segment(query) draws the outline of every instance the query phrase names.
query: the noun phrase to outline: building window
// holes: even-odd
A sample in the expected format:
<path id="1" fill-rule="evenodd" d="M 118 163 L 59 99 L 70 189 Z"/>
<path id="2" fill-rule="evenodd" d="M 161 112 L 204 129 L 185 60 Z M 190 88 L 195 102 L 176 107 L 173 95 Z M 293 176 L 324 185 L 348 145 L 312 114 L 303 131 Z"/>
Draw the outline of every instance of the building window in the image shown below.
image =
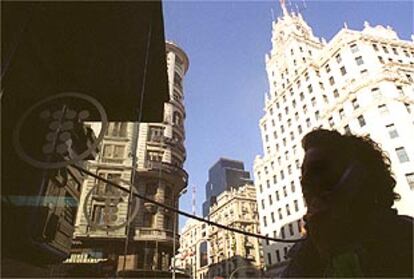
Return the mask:
<path id="1" fill-rule="evenodd" d="M 395 149 L 400 163 L 408 162 L 409 160 L 409 158 L 406 152 L 404 147 L 400 147 Z"/>
<path id="2" fill-rule="evenodd" d="M 398 55 L 397 49 L 394 47 L 393 46 L 392 50 L 395 55 Z"/>
<path id="3" fill-rule="evenodd" d="M 319 111 L 315 111 L 315 119 L 318 120 L 319 120 L 320 116 L 320 112 Z"/>
<path id="4" fill-rule="evenodd" d="M 295 164 L 297 169 L 300 169 L 300 165 L 299 160 L 295 160 Z"/>
<path id="5" fill-rule="evenodd" d="M 307 113 L 308 111 L 307 107 L 305 106 L 307 105 L 303 105 L 302 109 L 304 113 Z"/>
<path id="6" fill-rule="evenodd" d="M 358 47 L 357 44 L 354 44 L 350 45 L 350 48 L 352 53 L 356 53 L 358 51 Z"/>
<path id="7" fill-rule="evenodd" d="M 315 106 L 316 104 L 316 98 L 314 97 L 312 97 L 311 102 L 312 106 Z"/>
<path id="8" fill-rule="evenodd" d="M 335 57 L 337 63 L 341 63 L 342 59 L 340 54 L 338 53 Z"/>
<path id="9" fill-rule="evenodd" d="M 295 108 L 296 106 L 296 101 L 294 99 L 292 102 L 292 107 Z"/>
<path id="10" fill-rule="evenodd" d="M 399 136 L 396 128 L 394 124 L 393 124 L 386 125 L 386 128 L 391 139 L 395 138 Z"/>
<path id="11" fill-rule="evenodd" d="M 407 174 L 406 175 L 406 179 L 409 186 L 411 190 L 414 190 L 414 173 L 409 173 Z"/>
<path id="12" fill-rule="evenodd" d="M 329 64 L 326 64 L 325 69 L 328 74 L 331 70 L 330 67 L 330 65 Z"/>
<path id="13" fill-rule="evenodd" d="M 272 265 L 271 253 L 267 253 L 268 265 Z"/>
<path id="14" fill-rule="evenodd" d="M 273 203 L 272 197 L 270 194 L 268 197 L 269 201 L 269 205 L 272 205 Z"/>
<path id="15" fill-rule="evenodd" d="M 287 197 L 287 190 L 286 186 L 283 186 L 282 190 L 283 189 L 284 198 L 285 197 Z"/>
<path id="16" fill-rule="evenodd" d="M 294 235 L 293 224 L 290 223 L 289 226 L 288 224 L 290 236 L 293 236 Z"/>
<path id="17" fill-rule="evenodd" d="M 379 50 L 377 44 L 374 44 L 372 45 L 375 51 L 378 51 Z"/>
<path id="18" fill-rule="evenodd" d="M 266 180 L 267 188 L 270 188 L 270 181 L 268 180 Z"/>
<path id="19" fill-rule="evenodd" d="M 288 249 L 288 247 L 284 247 L 284 258 L 287 259 Z"/>
<path id="20" fill-rule="evenodd" d="M 303 101 L 304 99 L 304 94 L 302 91 L 300 94 L 300 100 Z"/>
<path id="21" fill-rule="evenodd" d="M 331 116 L 328 120 L 328 122 L 331 128 L 334 126 L 333 116 L 332 118 Z"/>
<path id="22" fill-rule="evenodd" d="M 290 208 L 289 204 L 286 205 L 286 210 L 287 216 L 290 216 L 291 215 Z"/>
<path id="23" fill-rule="evenodd" d="M 289 113 L 289 109 L 286 105 L 285 109 L 285 113 L 288 114 Z"/>
<path id="24" fill-rule="evenodd" d="M 267 221 L 266 216 L 263 216 L 263 223 L 266 228 L 267 225 Z"/>
<path id="25" fill-rule="evenodd" d="M 306 121 L 307 127 L 310 128 L 311 127 L 311 123 L 310 118 L 307 118 Z"/>
<path id="26" fill-rule="evenodd" d="M 152 227 L 153 225 L 154 215 L 152 213 L 146 212 L 145 211 L 143 218 L 143 227 Z"/>
<path id="27" fill-rule="evenodd" d="M 284 172 L 282 169 L 280 172 L 281 179 L 283 180 L 284 178 Z"/>
<path id="28" fill-rule="evenodd" d="M 362 127 L 366 125 L 365 119 L 364 119 L 363 115 L 359 115 L 361 116 L 358 116 L 358 119 L 357 117 L 360 127 Z"/>
<path id="29" fill-rule="evenodd" d="M 314 92 L 313 91 L 312 85 L 308 85 L 308 92 L 310 93 Z"/>
<path id="30" fill-rule="evenodd" d="M 380 93 L 379 88 L 372 88 L 371 91 L 372 94 L 374 99 L 379 99 L 381 96 L 381 91 Z"/>
<path id="31" fill-rule="evenodd" d="M 278 210 L 278 214 L 279 220 L 282 220 L 283 219 L 282 210 L 280 207 Z"/>
<path id="32" fill-rule="evenodd" d="M 402 86 L 396 86 L 397 91 L 399 94 L 399 95 L 403 96 L 404 94 L 404 92 Z"/>
<path id="33" fill-rule="evenodd" d="M 276 220 L 275 219 L 274 212 L 271 212 L 271 219 L 272 223 L 275 223 Z"/>
<path id="34" fill-rule="evenodd" d="M 336 88 L 333 92 L 334 97 L 337 98 L 339 97 L 339 93 L 337 89 Z"/>
<path id="35" fill-rule="evenodd" d="M 124 159 L 124 154 L 125 146 L 121 145 L 105 144 L 103 150 L 103 161 L 111 160 L 114 161 L 122 161 L 123 157 Z"/>
<path id="36" fill-rule="evenodd" d="M 350 102 L 352 102 L 352 105 L 355 110 L 359 108 L 359 103 L 358 105 L 357 99 L 354 99 Z"/>
<path id="37" fill-rule="evenodd" d="M 298 112 L 295 112 L 295 120 L 298 120 L 299 119 L 299 115 Z"/>
<path id="38" fill-rule="evenodd" d="M 351 134 L 351 131 L 349 125 L 345 125 L 344 130 L 346 135 L 347 134 Z"/>
<path id="39" fill-rule="evenodd" d="M 380 63 L 384 64 L 384 59 L 380 56 L 378 56 L 378 59 Z"/>
<path id="40" fill-rule="evenodd" d="M 93 208 L 92 214 L 92 218 L 93 224 L 97 225 L 101 225 L 105 224 L 105 213 L 104 215 L 105 206 L 103 205 L 94 205 Z"/>
<path id="41" fill-rule="evenodd" d="M 324 103 L 328 103 L 328 98 L 324 93 L 323 96 Z"/>
<path id="42" fill-rule="evenodd" d="M 357 64 L 358 65 L 362 65 L 364 63 L 362 57 L 363 56 L 359 56 L 355 58 L 355 60 Z"/>
<path id="43" fill-rule="evenodd" d="M 276 200 L 279 201 L 280 199 L 279 192 L 278 189 L 275 193 L 276 197 Z"/>
<path id="44" fill-rule="evenodd" d="M 408 113 L 411 113 L 411 107 L 409 103 L 404 103 L 406 109 Z"/>
<path id="45" fill-rule="evenodd" d="M 294 207 L 296 212 L 299 211 L 298 200 L 294 200 Z"/>
<path id="46" fill-rule="evenodd" d="M 261 203 L 262 209 L 265 209 L 265 200 L 263 199 L 262 198 Z"/>
<path id="47" fill-rule="evenodd" d="M 330 85 L 334 85 L 335 83 L 334 77 L 332 75 L 329 79 L 329 81 Z"/>
<path id="48" fill-rule="evenodd" d="M 108 127 L 105 133 L 106 136 L 117 137 L 126 137 L 127 135 L 127 127 L 128 123 L 126 122 L 112 122 L 110 123 L 109 123 Z"/>
<path id="49" fill-rule="evenodd" d="M 285 239 L 286 235 L 285 236 L 285 231 L 284 227 L 281 227 L 281 235 L 282 239 Z"/>
<path id="50" fill-rule="evenodd" d="M 345 67 L 343 65 L 340 69 L 342 75 L 344 76 L 347 72 Z"/>
<path id="51" fill-rule="evenodd" d="M 295 191 L 295 185 L 294 181 L 291 181 L 291 192 L 294 193 Z"/>
<path id="52" fill-rule="evenodd" d="M 386 46 L 382 46 L 382 48 L 385 53 L 389 53 L 389 52 Z"/>
<path id="53" fill-rule="evenodd" d="M 273 175 L 273 183 L 276 184 L 277 182 L 277 176 L 275 175 Z"/>
<path id="54" fill-rule="evenodd" d="M 263 188 L 261 184 L 259 186 L 259 192 L 262 193 L 263 192 Z"/>
<path id="55" fill-rule="evenodd" d="M 345 114 L 344 109 L 340 109 L 339 112 L 340 119 L 341 119 L 345 118 Z"/>
<path id="56" fill-rule="evenodd" d="M 379 105 L 378 108 L 378 109 L 380 113 L 380 115 L 385 116 L 383 115 L 388 115 L 389 113 L 388 106 L 387 108 L 386 104 L 381 104 L 383 105 Z"/>
<path id="57" fill-rule="evenodd" d="M 276 258 L 277 262 L 280 262 L 281 260 L 280 256 L 280 252 L 278 248 L 276 251 Z"/>

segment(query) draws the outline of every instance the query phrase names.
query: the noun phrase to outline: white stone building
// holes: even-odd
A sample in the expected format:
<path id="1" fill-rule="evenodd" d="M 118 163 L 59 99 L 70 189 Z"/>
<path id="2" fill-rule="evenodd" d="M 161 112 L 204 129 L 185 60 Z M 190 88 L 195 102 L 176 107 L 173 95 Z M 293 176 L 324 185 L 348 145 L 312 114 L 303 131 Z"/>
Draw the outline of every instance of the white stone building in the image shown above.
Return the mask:
<path id="1" fill-rule="evenodd" d="M 194 279 L 217 278 L 217 277 L 228 278 L 244 278 L 251 277 L 255 278 L 260 276 L 263 268 L 263 261 L 261 243 L 257 238 L 236 233 L 213 226 L 209 226 L 204 223 L 191 220 L 189 220 L 184 227 L 181 234 L 180 243 L 180 251 L 177 262 L 177 266 L 181 270 L 185 270 L 187 275 Z M 257 205 L 256 202 L 256 191 L 254 185 L 250 184 L 246 184 L 237 188 L 231 188 L 218 195 L 215 203 L 210 206 L 209 211 L 208 219 L 214 222 L 230 227 L 257 234 L 260 234 Z"/>
<path id="2" fill-rule="evenodd" d="M 306 211 L 300 184 L 300 168 L 304 154 L 301 145 L 301 138 L 315 127 L 335 128 L 341 132 L 350 131 L 355 134 L 365 134 L 381 144 L 382 148 L 389 154 L 397 183 L 396 190 L 402 197 L 395 205 L 400 214 L 414 215 L 414 80 L 414 42 L 401 40 L 391 27 L 371 26 L 366 22 L 362 31 L 351 30 L 344 26 L 328 43 L 323 39 L 316 38 L 300 14 L 289 13 L 283 5 L 283 16 L 272 23 L 272 49 L 266 56 L 266 67 L 269 83 L 269 90 L 265 98 L 264 116 L 259 120 L 263 144 L 263 155 L 256 157 L 254 164 L 255 181 L 262 233 L 270 236 L 286 238 L 299 238 L 301 233 L 301 219 Z M 289 244 L 277 243 L 264 243 L 264 255 L 266 266 L 275 275 L 282 269 Z"/>
<path id="3" fill-rule="evenodd" d="M 166 42 L 166 53 L 170 100 L 164 104 L 164 122 L 158 123 L 111 122 L 102 141 L 100 153 L 88 166 L 89 171 L 119 183 L 129 189 L 129 185 L 118 180 L 130 181 L 132 173 L 134 130 L 138 131 L 138 140 L 136 153 L 137 161 L 135 187 L 140 194 L 161 203 L 178 208 L 179 193 L 187 187 L 188 175 L 182 166 L 186 158 L 184 122 L 185 116 L 183 81 L 190 62 L 184 51 L 172 42 Z M 80 245 L 74 249 L 73 258 L 79 257 L 79 253 L 98 254 L 118 262 L 118 270 L 124 270 L 140 277 L 152 272 L 170 272 L 174 243 L 178 246 L 178 217 L 172 212 L 148 202 L 132 199 L 129 210 L 128 205 L 129 194 L 116 189 L 112 186 L 88 176 L 83 185 L 74 236 Z M 127 228 L 131 230 L 128 235 L 129 247 L 124 267 L 124 243 L 127 236 Z M 128 210 L 133 217 L 130 227 L 125 226 Z M 92 128 L 99 134 L 101 123 L 91 123 Z"/>
<path id="4" fill-rule="evenodd" d="M 179 253 L 176 257 L 176 266 L 179 271 L 182 271 L 191 278 L 196 279 L 203 279 L 207 278 L 208 264 L 208 224 L 191 219 L 190 218 L 182 229 L 180 236 L 180 244 Z"/>

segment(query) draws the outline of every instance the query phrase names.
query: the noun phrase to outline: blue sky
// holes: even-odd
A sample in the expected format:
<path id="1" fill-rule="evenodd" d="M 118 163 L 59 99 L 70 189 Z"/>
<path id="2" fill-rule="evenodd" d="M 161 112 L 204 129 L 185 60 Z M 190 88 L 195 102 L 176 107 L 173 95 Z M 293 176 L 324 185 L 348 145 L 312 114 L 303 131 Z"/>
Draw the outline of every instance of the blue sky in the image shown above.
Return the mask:
<path id="1" fill-rule="evenodd" d="M 188 54 L 190 62 L 189 70 L 185 78 L 184 89 L 187 116 L 185 120 L 187 159 L 185 167 L 190 177 L 188 191 L 180 200 L 180 208 L 191 213 L 191 186 L 196 185 L 196 213 L 201 215 L 201 206 L 205 196 L 204 186 L 207 181 L 208 169 L 221 157 L 243 160 L 247 170 L 251 171 L 255 156 L 262 153 L 262 148 L 258 123 L 263 114 L 264 94 L 268 89 L 264 58 L 265 54 L 270 51 L 272 11 L 276 17 L 281 15 L 279 1 L 182 1 L 164 0 L 163 4 L 166 38 L 175 42 Z M 312 29 L 316 36 L 325 38 L 329 41 L 343 26 L 346 21 L 349 29 L 362 30 L 365 19 L 372 25 L 390 25 L 398 34 L 401 39 L 409 40 L 413 30 L 413 1 L 304 1 L 292 2 L 297 3 L 305 20 Z M 180 217 L 180 228 L 186 219 Z"/>

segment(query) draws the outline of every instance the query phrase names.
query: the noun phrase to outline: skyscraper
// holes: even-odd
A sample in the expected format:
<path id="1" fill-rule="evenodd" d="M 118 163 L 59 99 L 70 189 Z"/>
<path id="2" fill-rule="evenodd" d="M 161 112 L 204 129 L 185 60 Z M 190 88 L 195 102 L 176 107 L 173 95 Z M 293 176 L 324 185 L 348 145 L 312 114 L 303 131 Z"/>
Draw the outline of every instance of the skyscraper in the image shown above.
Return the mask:
<path id="1" fill-rule="evenodd" d="M 205 186 L 206 194 L 206 200 L 203 204 L 203 216 L 207 217 L 209 213 L 209 208 L 214 202 L 217 196 L 223 192 L 232 188 L 237 188 L 249 182 L 252 183 L 249 172 L 244 170 L 244 166 L 243 162 L 224 158 L 220 158 L 209 170 L 209 179 Z"/>
<path id="2" fill-rule="evenodd" d="M 183 80 L 189 65 L 188 57 L 181 48 L 171 42 L 166 42 L 166 53 L 170 100 L 164 104 L 164 122 L 157 123 L 111 122 L 102 143 L 101 152 L 96 160 L 89 165 L 89 170 L 103 177 L 118 183 L 129 189 L 129 182 L 133 173 L 133 155 L 137 158 L 134 181 L 136 191 L 143 196 L 173 207 L 178 208 L 179 193 L 187 187 L 188 175 L 182 166 L 186 158 L 184 122 L 185 116 Z M 117 263 L 117 271 L 126 276 L 145 277 L 149 273 L 161 275 L 169 272 L 173 252 L 174 242 L 178 245 L 178 221 L 176 214 L 152 203 L 129 197 L 129 193 L 124 192 L 89 176 L 83 187 L 75 234 L 79 244 L 72 255 L 72 261 L 86 254 L 98 255 L 97 257 L 110 258 Z M 91 123 L 93 129 L 100 129 L 100 123 Z M 137 139 L 136 154 L 134 154 L 134 143 Z"/>
<path id="3" fill-rule="evenodd" d="M 374 141 L 378 142 L 391 158 L 393 172 L 397 181 L 396 191 L 401 195 L 401 201 L 395 203 L 395 207 L 403 214 L 414 215 L 412 203 L 414 199 L 414 148 L 411 142 L 414 137 L 413 107 L 414 77 L 414 42 L 401 40 L 391 27 L 373 26 L 365 22 L 363 31 L 351 30 L 345 26 L 328 42 L 313 35 L 312 30 L 299 14 L 289 13 L 281 0 L 283 16 L 272 23 L 272 49 L 266 56 L 266 67 L 269 83 L 269 92 L 266 96 L 265 105 L 265 113 L 260 122 L 264 154 L 256 158 L 254 164 L 255 181 L 262 233 L 275 237 L 288 238 L 299 238 L 301 234 L 301 219 L 306 211 L 300 184 L 300 167 L 304 153 L 301 147 L 301 138 L 314 127 L 330 128 L 361 135 L 369 135 Z M 265 262 L 271 273 L 278 274 L 286 262 L 285 257 L 290 245 L 279 243 L 268 243 L 263 245 Z"/>

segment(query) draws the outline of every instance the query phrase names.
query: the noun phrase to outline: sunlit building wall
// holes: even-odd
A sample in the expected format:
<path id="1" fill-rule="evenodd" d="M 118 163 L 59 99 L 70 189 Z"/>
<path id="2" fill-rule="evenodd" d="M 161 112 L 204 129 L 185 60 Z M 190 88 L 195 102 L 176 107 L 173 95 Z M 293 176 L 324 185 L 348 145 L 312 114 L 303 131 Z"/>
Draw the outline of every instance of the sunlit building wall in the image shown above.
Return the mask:
<path id="1" fill-rule="evenodd" d="M 266 67 L 269 84 L 269 91 L 265 97 L 264 116 L 259 120 L 263 145 L 263 155 L 255 157 L 254 172 L 262 234 L 287 239 L 301 237 L 302 217 L 306 211 L 300 184 L 300 168 L 304 154 L 301 145 L 301 138 L 315 127 L 333 128 L 343 133 L 350 132 L 359 135 L 369 135 L 374 141 L 378 142 L 391 158 L 393 171 L 397 182 L 396 190 L 401 196 L 401 201 L 394 203 L 400 214 L 414 215 L 414 147 L 412 143 L 414 136 L 414 45 L 412 41 L 401 40 L 391 27 L 373 26 L 366 22 L 362 31 L 348 29 L 346 25 L 328 42 L 315 36 L 300 14 L 290 13 L 284 8 L 284 15 L 272 24 L 272 49 L 266 56 Z M 266 242 L 264 246 L 264 256 L 266 265 L 271 274 L 278 275 L 287 261 L 285 257 L 291 244 Z"/>

